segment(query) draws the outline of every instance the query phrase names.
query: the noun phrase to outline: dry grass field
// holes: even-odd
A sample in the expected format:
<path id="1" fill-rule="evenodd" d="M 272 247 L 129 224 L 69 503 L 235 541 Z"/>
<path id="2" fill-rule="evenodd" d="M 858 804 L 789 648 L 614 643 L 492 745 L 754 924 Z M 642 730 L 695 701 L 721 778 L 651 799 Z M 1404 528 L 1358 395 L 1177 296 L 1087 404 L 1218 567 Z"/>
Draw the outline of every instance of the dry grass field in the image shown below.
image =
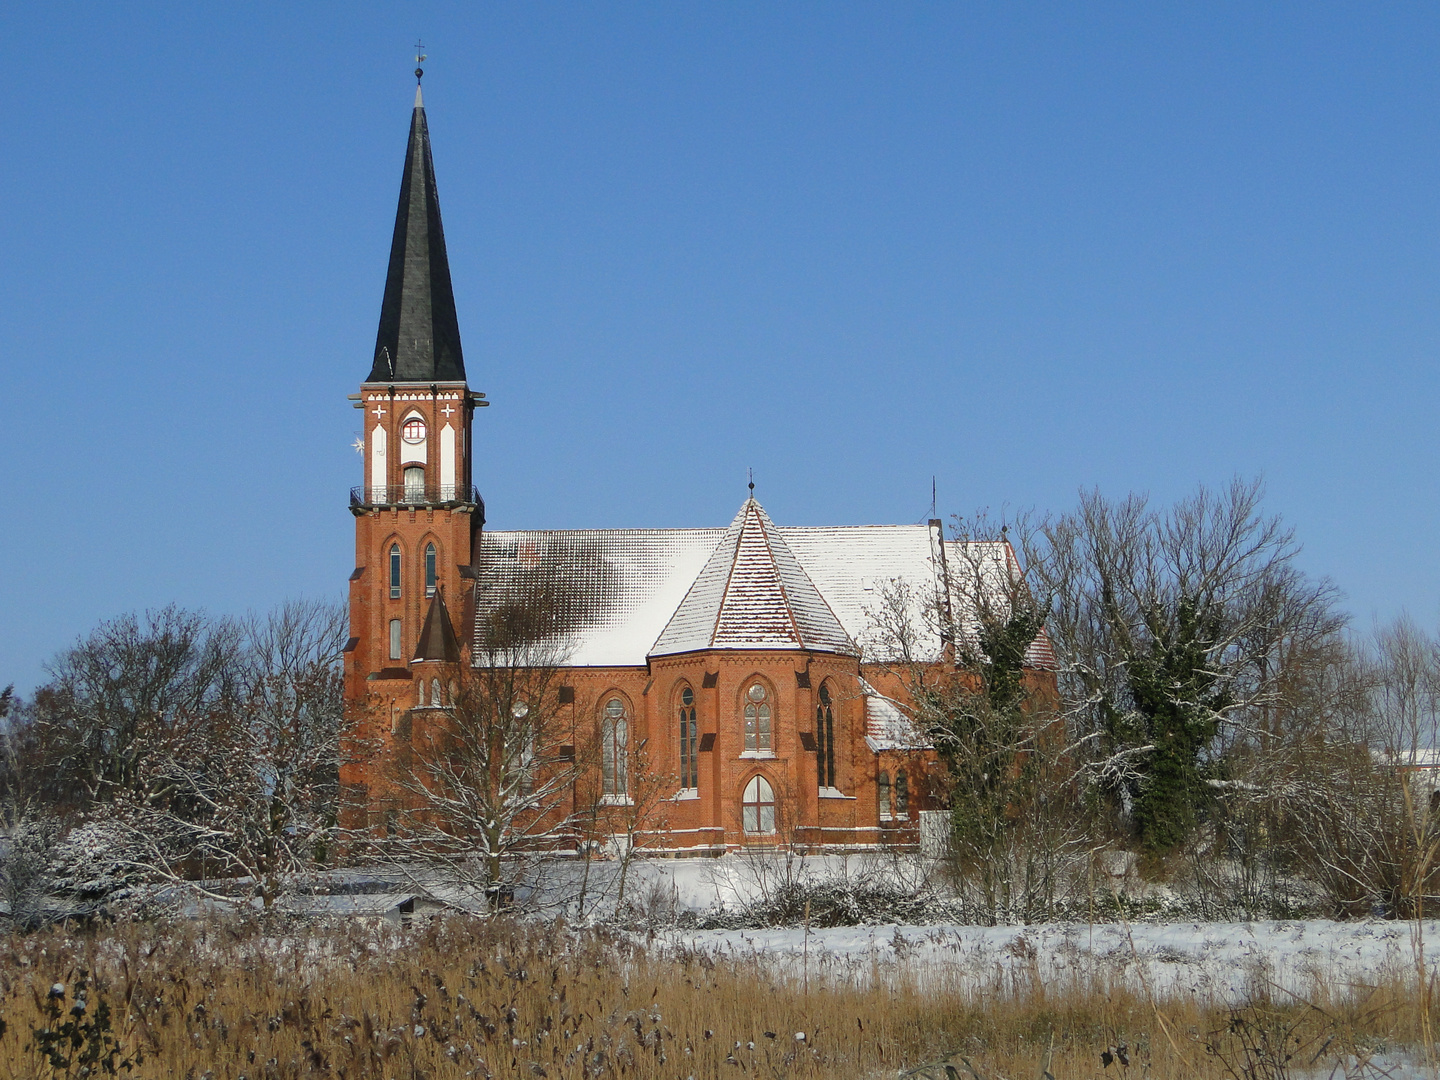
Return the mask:
<path id="1" fill-rule="evenodd" d="M 1255 1077 L 1375 1075 L 1370 1055 L 1407 1049 L 1424 1061 L 1429 1029 L 1416 981 L 1395 977 L 1382 986 L 1323 987 L 1308 1001 L 1264 997 L 1237 1008 L 1195 998 L 1161 1000 L 1099 981 L 1053 986 L 1010 973 L 985 990 L 959 992 L 937 974 L 872 989 L 775 978 L 762 956 L 738 959 L 664 950 L 627 936 L 548 925 L 453 918 L 401 930 L 387 924 L 280 930 L 220 923 L 133 924 L 80 932 L 58 929 L 0 940 L 0 1077 L 120 1076 L 266 1079 L 298 1077 L 399 1078 L 500 1077 L 600 1078 L 889 1077 L 900 1075 L 993 1079 Z"/>

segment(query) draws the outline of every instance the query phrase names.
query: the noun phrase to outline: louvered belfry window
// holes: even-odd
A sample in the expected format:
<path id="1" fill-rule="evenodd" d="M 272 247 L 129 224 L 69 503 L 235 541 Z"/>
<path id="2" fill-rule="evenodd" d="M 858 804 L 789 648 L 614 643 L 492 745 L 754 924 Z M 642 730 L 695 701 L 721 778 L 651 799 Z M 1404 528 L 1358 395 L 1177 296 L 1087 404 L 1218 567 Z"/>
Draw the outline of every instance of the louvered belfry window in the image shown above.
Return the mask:
<path id="1" fill-rule="evenodd" d="M 834 718 L 834 708 L 828 684 L 821 684 L 816 711 L 816 740 L 818 783 L 819 788 L 836 788 Z"/>
<path id="2" fill-rule="evenodd" d="M 680 761 L 681 789 L 698 789 L 698 746 L 697 717 L 693 690 L 687 686 L 682 689 L 680 697 L 679 718 Z"/>
<path id="3" fill-rule="evenodd" d="M 758 682 L 751 685 L 746 693 L 746 703 L 744 708 L 745 728 L 745 750 L 753 752 L 767 752 L 772 750 L 772 712 L 766 688 Z"/>

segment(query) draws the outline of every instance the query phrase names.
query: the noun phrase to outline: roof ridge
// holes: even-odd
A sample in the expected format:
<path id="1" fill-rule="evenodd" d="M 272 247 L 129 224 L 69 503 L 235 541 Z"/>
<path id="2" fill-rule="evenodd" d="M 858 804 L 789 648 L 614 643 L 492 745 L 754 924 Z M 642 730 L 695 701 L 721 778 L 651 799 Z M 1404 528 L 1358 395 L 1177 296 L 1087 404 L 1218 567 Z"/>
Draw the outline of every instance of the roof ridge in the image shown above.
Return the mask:
<path id="1" fill-rule="evenodd" d="M 744 517 L 752 496 L 730 527 L 734 528 L 737 521 L 740 525 L 735 537 L 735 543 L 730 555 L 730 563 L 725 579 L 725 586 L 715 610 L 715 616 L 710 629 L 707 644 L 713 646 L 718 637 L 720 624 L 735 575 L 735 569 L 739 554 L 741 540 L 744 533 Z M 728 540 L 729 528 L 720 542 L 722 545 Z"/>
<path id="2" fill-rule="evenodd" d="M 758 503 L 752 497 L 751 501 L 758 511 L 757 520 L 770 564 L 775 574 L 776 583 L 781 595 L 784 610 L 790 624 L 796 640 L 803 649 L 806 645 L 806 638 L 800 627 L 784 578 L 778 565 L 768 529 L 765 527 L 768 517 Z"/>

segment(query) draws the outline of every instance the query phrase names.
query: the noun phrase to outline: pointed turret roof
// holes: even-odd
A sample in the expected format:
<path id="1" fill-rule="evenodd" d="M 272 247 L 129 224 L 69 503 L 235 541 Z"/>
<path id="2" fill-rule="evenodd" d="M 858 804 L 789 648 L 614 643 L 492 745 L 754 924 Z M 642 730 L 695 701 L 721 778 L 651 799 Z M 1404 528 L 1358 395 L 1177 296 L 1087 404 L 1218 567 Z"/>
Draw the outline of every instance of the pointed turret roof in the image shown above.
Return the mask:
<path id="1" fill-rule="evenodd" d="M 372 370 L 366 382 L 452 382 L 465 380 L 462 350 L 440 214 L 425 110 L 417 87 Z"/>
<path id="2" fill-rule="evenodd" d="M 652 657 L 706 649 L 805 649 L 851 654 L 859 651 L 759 503 L 752 497 L 745 502 L 650 651 Z"/>
<path id="3" fill-rule="evenodd" d="M 459 644 L 441 592 L 437 590 L 428 609 L 412 662 L 432 662 L 457 663 L 461 660 Z"/>

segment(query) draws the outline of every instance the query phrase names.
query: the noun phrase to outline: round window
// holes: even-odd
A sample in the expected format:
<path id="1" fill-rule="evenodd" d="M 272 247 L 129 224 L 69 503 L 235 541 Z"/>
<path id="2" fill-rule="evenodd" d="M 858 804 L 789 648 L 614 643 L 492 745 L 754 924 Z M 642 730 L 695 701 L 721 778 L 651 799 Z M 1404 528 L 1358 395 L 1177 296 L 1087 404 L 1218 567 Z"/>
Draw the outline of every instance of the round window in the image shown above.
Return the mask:
<path id="1" fill-rule="evenodd" d="M 624 707 L 622 702 L 618 699 L 611 699 L 606 706 L 606 712 L 609 717 L 618 718 L 624 714 Z"/>
<path id="2" fill-rule="evenodd" d="M 426 427 L 423 419 L 417 416 L 412 416 L 405 421 L 402 430 L 402 436 L 405 442 L 414 444 L 423 442 L 426 436 Z"/>
<path id="3" fill-rule="evenodd" d="M 687 686 L 682 692 L 681 698 L 682 702 L 685 706 L 689 706 L 693 704 L 694 698 L 693 691 Z"/>
<path id="4" fill-rule="evenodd" d="M 757 683 L 751 686 L 746 694 L 752 702 L 759 702 L 764 700 L 766 696 L 766 692 L 763 686 Z"/>

